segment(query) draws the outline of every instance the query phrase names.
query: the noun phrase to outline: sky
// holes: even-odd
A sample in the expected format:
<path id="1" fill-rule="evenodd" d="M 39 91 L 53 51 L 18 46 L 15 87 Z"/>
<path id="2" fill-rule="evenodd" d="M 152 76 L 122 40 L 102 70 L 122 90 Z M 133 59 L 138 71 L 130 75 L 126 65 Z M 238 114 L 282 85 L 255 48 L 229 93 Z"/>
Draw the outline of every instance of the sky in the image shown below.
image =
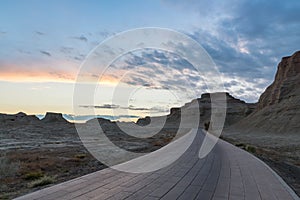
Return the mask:
<path id="1" fill-rule="evenodd" d="M 283 1 L 275 0 L 217 0 L 213 1 L 203 0 L 181 1 L 177 0 L 113 1 L 101 1 L 91 0 L 83 1 L 60 0 L 46 1 L 30 0 L 26 1 L 8 0 L 2 0 L 0 4 L 1 8 L 0 17 L 0 113 L 16 113 L 21 111 L 31 114 L 43 114 L 48 111 L 65 113 L 70 115 L 74 114 L 73 109 L 73 93 L 75 80 L 82 64 L 92 50 L 105 40 L 121 32 L 133 29 L 147 27 L 158 27 L 171 29 L 187 35 L 203 46 L 215 63 L 221 75 L 225 91 L 229 92 L 234 96 L 248 102 L 256 102 L 259 96 L 272 81 L 275 75 L 277 66 L 282 57 L 290 55 L 299 50 L 300 38 L 300 0 Z M 155 50 L 143 50 L 125 55 L 113 63 L 112 72 L 105 77 L 100 91 L 96 91 L 94 105 L 82 105 L 82 109 L 95 109 L 97 115 L 110 116 L 114 115 L 116 119 L 126 118 L 135 119 L 142 116 L 151 115 L 159 115 L 167 113 L 169 108 L 175 106 L 180 106 L 207 91 L 201 84 L 201 78 L 194 74 L 189 62 L 167 52 Z M 137 88 L 124 105 L 114 105 L 109 97 L 114 89 L 116 81 L 112 75 L 119 74 L 124 69 L 135 69 L 139 74 L 132 74 L 122 79 L 122 92 L 132 91 L 131 86 Z M 172 75 L 168 77 L 158 75 L 150 87 L 147 81 L 151 75 L 151 70 L 156 74 L 163 73 Z M 197 92 L 193 96 L 185 95 L 183 84 L 187 84 Z M 157 84 L 161 87 L 163 82 L 164 87 L 156 88 Z"/>

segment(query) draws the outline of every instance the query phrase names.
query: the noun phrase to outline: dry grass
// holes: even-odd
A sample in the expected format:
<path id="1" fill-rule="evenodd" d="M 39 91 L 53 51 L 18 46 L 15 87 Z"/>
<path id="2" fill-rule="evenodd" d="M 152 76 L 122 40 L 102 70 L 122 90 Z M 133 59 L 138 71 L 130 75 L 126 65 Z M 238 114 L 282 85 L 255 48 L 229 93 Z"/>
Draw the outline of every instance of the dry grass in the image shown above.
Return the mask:
<path id="1" fill-rule="evenodd" d="M 33 188 L 36 187 L 43 186 L 51 184 L 55 182 L 55 178 L 53 177 L 48 176 L 44 176 L 34 181 L 29 184 L 29 187 Z"/>
<path id="2" fill-rule="evenodd" d="M 24 179 L 27 180 L 35 180 L 40 178 L 44 176 L 44 174 L 42 172 L 38 171 L 34 172 L 29 172 L 24 175 Z"/>
<path id="3" fill-rule="evenodd" d="M 12 162 L 4 153 L 0 158 L 0 179 L 3 178 L 15 175 L 19 170 L 20 163 L 18 162 Z"/>
<path id="4" fill-rule="evenodd" d="M 82 159 L 86 158 L 87 155 L 85 154 L 76 154 L 74 157 L 78 159 Z"/>

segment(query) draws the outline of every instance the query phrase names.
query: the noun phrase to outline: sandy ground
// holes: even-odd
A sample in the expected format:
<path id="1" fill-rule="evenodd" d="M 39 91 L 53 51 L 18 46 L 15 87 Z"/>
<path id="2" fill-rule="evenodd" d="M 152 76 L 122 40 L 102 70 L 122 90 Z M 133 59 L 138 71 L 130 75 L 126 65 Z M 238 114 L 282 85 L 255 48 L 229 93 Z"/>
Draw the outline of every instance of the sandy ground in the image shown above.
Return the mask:
<path id="1" fill-rule="evenodd" d="M 93 158 L 83 146 L 76 133 L 73 125 L 69 124 L 45 124 L 41 124 L 23 125 L 5 125 L 1 124 L 0 129 L 0 186 L 0 199 L 8 199 L 41 189 L 50 185 L 55 184 L 78 177 L 104 168 L 105 166 Z M 50 181 L 39 184 L 33 184 L 41 180 L 46 176 Z"/>
<path id="2" fill-rule="evenodd" d="M 10 199 L 59 183 L 97 171 L 106 167 L 92 156 L 83 145 L 76 131 L 74 124 L 65 123 L 12 124 L 1 124 L 0 129 L 0 199 Z M 106 133 L 115 144 L 123 148 L 135 152 L 143 151 L 148 152 L 154 151 L 168 143 L 173 138 L 174 128 L 167 128 L 157 137 L 141 141 L 125 136 L 113 125 L 107 124 L 104 129 Z M 37 184 L 37 182 L 41 182 L 45 177 L 51 180 Z M 84 129 L 94 128 L 86 125 L 82 125 Z"/>

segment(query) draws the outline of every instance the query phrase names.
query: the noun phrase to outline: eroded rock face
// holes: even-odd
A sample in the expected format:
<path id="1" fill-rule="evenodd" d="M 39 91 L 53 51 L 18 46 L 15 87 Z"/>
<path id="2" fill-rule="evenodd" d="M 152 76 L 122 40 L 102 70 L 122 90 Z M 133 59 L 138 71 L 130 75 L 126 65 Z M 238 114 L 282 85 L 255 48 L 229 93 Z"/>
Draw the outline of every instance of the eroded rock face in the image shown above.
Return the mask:
<path id="1" fill-rule="evenodd" d="M 291 56 L 283 57 L 280 63 L 279 63 L 277 71 L 274 82 L 270 85 L 260 97 L 258 105 L 258 109 L 263 109 L 263 108 L 271 105 L 278 104 L 281 102 L 286 100 L 291 101 L 295 98 L 299 100 L 300 92 L 300 50 Z"/>
<path id="2" fill-rule="evenodd" d="M 278 66 L 278 70 L 276 74 L 274 82 L 269 86 L 261 96 L 258 103 L 257 109 L 249 116 L 232 127 L 232 130 L 243 130 L 243 132 L 250 132 L 275 133 L 286 134 L 284 133 L 299 134 L 300 132 L 300 50 L 291 56 L 282 58 L 282 59 Z"/>
<path id="3" fill-rule="evenodd" d="M 57 113 L 47 112 L 45 116 L 41 121 L 44 122 L 48 123 L 53 122 L 51 123 L 55 122 L 64 123 L 69 123 L 68 121 L 64 119 L 61 113 Z"/>

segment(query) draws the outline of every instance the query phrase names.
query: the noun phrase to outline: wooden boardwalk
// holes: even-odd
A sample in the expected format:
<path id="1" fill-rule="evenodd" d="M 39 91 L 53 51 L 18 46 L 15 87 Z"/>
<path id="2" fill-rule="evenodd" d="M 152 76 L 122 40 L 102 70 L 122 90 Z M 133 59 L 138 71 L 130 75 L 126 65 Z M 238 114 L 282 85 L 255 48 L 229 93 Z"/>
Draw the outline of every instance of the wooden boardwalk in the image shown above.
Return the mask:
<path id="1" fill-rule="evenodd" d="M 198 159 L 198 153 L 205 134 L 200 129 L 195 140 L 189 149 L 175 162 L 170 166 L 154 172 L 142 174 L 137 174 L 121 172 L 111 169 L 106 169 L 60 184 L 17 198 L 21 200 L 26 199 L 30 200 L 39 199 L 46 200 L 67 199 L 86 200 L 90 199 L 101 200 L 107 199 L 111 200 L 126 199 L 130 200 L 134 199 L 157 200 L 157 199 L 170 200 L 178 199 L 183 200 L 199 199 L 204 200 L 232 200 L 236 199 L 257 200 L 261 199 L 268 200 L 286 200 L 299 199 L 297 195 L 268 167 L 262 162 L 248 153 L 226 142 L 219 140 L 213 150 L 203 159 Z"/>

